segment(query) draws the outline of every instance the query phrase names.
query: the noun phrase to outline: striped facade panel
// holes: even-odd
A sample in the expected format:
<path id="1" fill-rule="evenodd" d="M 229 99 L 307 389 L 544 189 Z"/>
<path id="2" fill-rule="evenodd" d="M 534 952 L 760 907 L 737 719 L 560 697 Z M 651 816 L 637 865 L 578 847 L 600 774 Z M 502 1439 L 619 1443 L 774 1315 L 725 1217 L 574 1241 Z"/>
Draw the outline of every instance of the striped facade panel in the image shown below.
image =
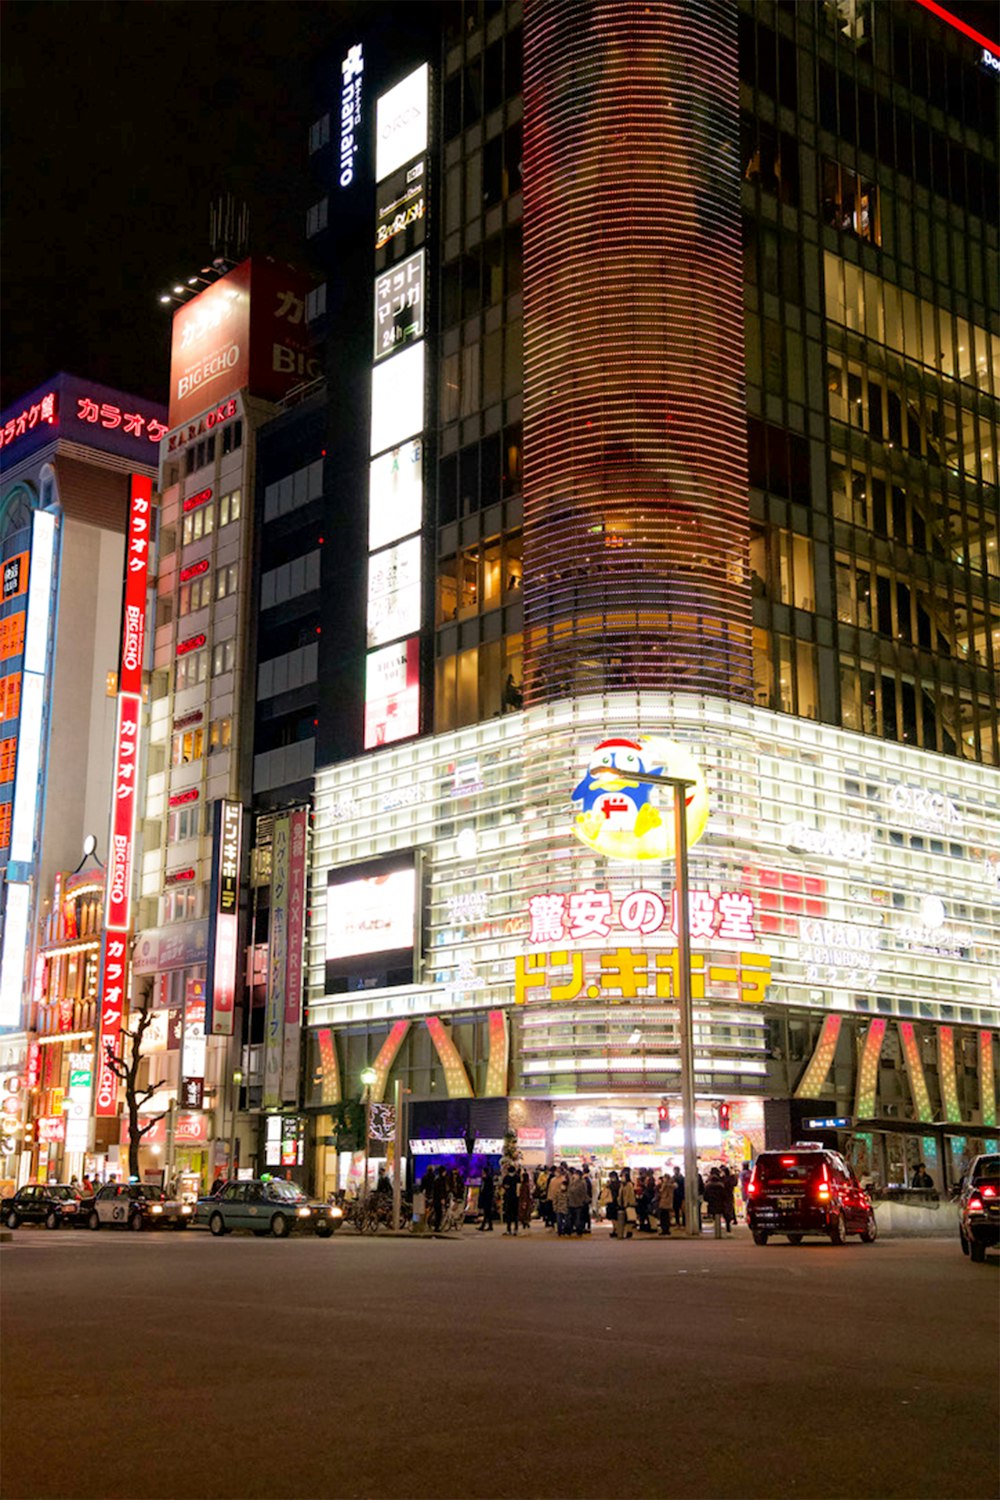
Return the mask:
<path id="1" fill-rule="evenodd" d="M 752 682 L 739 194 L 736 11 L 726 0 L 528 0 L 525 21 L 525 316 L 524 631 L 526 701 L 532 704 L 580 692 L 668 690 L 703 691 L 748 701 Z"/>

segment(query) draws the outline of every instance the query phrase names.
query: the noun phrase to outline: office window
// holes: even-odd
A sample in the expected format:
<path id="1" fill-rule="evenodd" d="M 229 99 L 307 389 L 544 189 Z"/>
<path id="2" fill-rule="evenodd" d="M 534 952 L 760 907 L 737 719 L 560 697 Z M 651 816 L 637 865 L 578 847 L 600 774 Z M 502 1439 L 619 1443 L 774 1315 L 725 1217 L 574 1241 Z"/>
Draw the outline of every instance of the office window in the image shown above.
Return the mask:
<path id="1" fill-rule="evenodd" d="M 238 419 L 222 429 L 222 450 L 224 456 L 241 448 L 243 439 L 243 426 L 242 419 Z"/>
<path id="2" fill-rule="evenodd" d="M 214 528 L 214 503 L 210 502 L 188 513 L 184 517 L 182 525 L 182 544 L 187 545 L 210 535 Z"/>
<path id="3" fill-rule="evenodd" d="M 175 672 L 175 686 L 177 691 L 203 683 L 207 679 L 208 669 L 208 650 L 203 648 L 193 651 L 177 660 Z"/>
<path id="4" fill-rule="evenodd" d="M 211 721 L 209 728 L 208 755 L 230 749 L 232 734 L 232 718 L 227 716 Z"/>
<path id="5" fill-rule="evenodd" d="M 177 766 L 191 763 L 202 758 L 204 752 L 205 734 L 203 726 L 197 726 L 183 731 L 176 731 L 172 737 L 171 758 L 172 765 Z"/>
<path id="6" fill-rule="evenodd" d="M 310 155 L 329 142 L 330 136 L 330 114 L 326 113 L 310 126 L 308 141 L 308 151 Z"/>
<path id="7" fill-rule="evenodd" d="M 306 237 L 312 237 L 326 229 L 328 222 L 329 199 L 325 196 L 308 209 L 306 219 Z"/>
<path id="8" fill-rule="evenodd" d="M 178 597 L 178 612 L 181 617 L 207 606 L 211 601 L 211 578 L 207 572 L 199 577 L 180 586 Z"/>
<path id="9" fill-rule="evenodd" d="M 241 512 L 241 489 L 236 489 L 220 497 L 219 506 L 219 522 L 220 528 L 240 518 Z"/>
<path id="10" fill-rule="evenodd" d="M 215 594 L 216 599 L 220 600 L 234 593 L 238 587 L 239 571 L 237 564 L 231 564 L 216 569 Z"/>
<path id="11" fill-rule="evenodd" d="M 170 813 L 168 819 L 168 843 L 172 844 L 199 836 L 202 830 L 202 806 L 200 802 L 177 809 Z"/>
<path id="12" fill-rule="evenodd" d="M 213 655 L 213 677 L 233 670 L 235 665 L 235 640 L 231 639 L 215 644 Z"/>

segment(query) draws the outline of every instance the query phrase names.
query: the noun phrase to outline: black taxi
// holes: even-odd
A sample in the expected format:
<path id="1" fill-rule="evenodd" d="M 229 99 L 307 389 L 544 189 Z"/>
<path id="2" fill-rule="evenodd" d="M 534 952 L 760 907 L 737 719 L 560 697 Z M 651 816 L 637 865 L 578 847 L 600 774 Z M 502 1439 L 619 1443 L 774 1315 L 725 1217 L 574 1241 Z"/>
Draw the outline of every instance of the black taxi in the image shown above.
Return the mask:
<path id="1" fill-rule="evenodd" d="M 792 1244 L 799 1244 L 806 1235 L 826 1236 L 834 1245 L 843 1245 L 852 1233 L 868 1244 L 877 1238 L 877 1225 L 873 1205 L 846 1161 L 835 1151 L 814 1143 L 797 1143 L 789 1149 L 764 1151 L 757 1157 L 747 1189 L 747 1219 L 755 1244 L 764 1246 L 773 1235 L 784 1235 Z"/>

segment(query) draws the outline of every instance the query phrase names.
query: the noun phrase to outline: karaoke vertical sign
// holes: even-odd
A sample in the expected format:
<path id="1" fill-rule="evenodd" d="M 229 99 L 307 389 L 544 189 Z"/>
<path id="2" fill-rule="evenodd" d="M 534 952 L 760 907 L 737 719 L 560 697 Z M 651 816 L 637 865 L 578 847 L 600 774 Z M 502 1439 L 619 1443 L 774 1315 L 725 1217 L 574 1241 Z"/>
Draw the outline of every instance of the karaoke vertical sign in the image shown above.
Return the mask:
<path id="1" fill-rule="evenodd" d="M 135 827 L 138 803 L 142 678 L 145 649 L 145 629 L 152 509 L 152 479 L 134 474 L 130 482 L 130 499 L 119 669 L 119 679 L 102 940 L 95 1113 L 99 1117 L 115 1117 L 118 1112 L 118 1080 L 108 1062 L 108 1052 L 118 1052 L 129 985 L 128 937 L 131 919 Z"/>

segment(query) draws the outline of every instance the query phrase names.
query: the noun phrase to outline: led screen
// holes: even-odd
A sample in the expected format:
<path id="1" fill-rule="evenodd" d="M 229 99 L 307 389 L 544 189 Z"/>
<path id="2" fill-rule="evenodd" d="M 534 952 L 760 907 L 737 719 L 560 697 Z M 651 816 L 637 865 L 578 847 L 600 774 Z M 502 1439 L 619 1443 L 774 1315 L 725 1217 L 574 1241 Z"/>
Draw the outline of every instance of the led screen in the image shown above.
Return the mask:
<path id="1" fill-rule="evenodd" d="M 421 341 L 373 367 L 372 376 L 372 394 L 370 454 L 376 455 L 421 432 L 424 426 L 424 342 Z"/>
<path id="2" fill-rule="evenodd" d="M 376 111 L 376 183 L 380 181 L 390 173 L 427 149 L 428 139 L 428 110 L 429 66 L 423 64 L 377 100 Z"/>
<path id="3" fill-rule="evenodd" d="M 366 665 L 365 730 L 365 750 L 416 735 L 419 731 L 420 696 L 419 681 L 419 638 L 413 637 L 407 640 L 369 654 Z"/>
<path id="4" fill-rule="evenodd" d="M 412 981 L 418 929 L 418 867 L 413 852 L 330 871 L 327 878 L 326 977 L 328 989 L 375 987 Z"/>
<path id="5" fill-rule="evenodd" d="M 420 624 L 421 539 L 417 536 L 369 556 L 367 619 L 367 644 L 369 648 L 380 646 L 400 637 L 418 631 Z"/>
<path id="6" fill-rule="evenodd" d="M 423 446 L 421 438 L 417 438 L 392 449 L 370 463 L 368 549 L 373 551 L 420 530 L 423 519 Z"/>

